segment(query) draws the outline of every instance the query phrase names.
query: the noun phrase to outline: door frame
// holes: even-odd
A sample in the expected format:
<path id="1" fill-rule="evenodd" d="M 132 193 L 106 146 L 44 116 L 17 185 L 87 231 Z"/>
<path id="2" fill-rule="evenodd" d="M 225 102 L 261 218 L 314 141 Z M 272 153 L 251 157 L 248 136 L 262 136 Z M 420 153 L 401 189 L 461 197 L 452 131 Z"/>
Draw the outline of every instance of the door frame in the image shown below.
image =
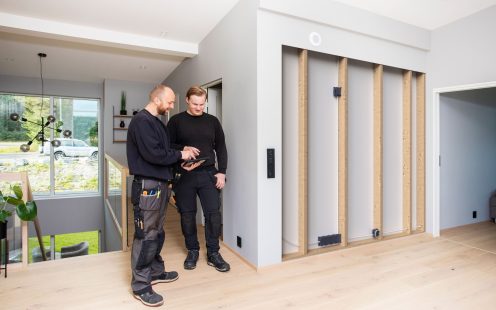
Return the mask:
<path id="1" fill-rule="evenodd" d="M 440 157 L 440 95 L 452 92 L 490 88 L 496 87 L 496 81 L 489 82 L 452 86 L 433 89 L 433 99 L 431 107 L 427 111 L 427 119 L 431 120 L 430 125 L 427 129 L 427 136 L 432 137 L 431 142 L 431 156 L 427 168 L 430 172 L 431 177 L 427 179 L 427 188 L 432 188 L 432 192 L 427 199 L 427 207 L 431 207 L 432 213 L 432 233 L 434 237 L 440 237 L 440 202 L 440 164 L 439 166 Z"/>

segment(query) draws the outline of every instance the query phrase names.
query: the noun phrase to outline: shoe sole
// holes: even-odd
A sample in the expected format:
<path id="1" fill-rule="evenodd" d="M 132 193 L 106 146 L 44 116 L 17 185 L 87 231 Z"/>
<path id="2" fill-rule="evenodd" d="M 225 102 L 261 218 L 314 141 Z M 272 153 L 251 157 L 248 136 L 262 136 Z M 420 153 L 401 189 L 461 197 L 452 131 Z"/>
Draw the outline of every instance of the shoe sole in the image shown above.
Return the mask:
<path id="1" fill-rule="evenodd" d="M 189 268 L 185 266 L 184 267 L 185 270 L 192 270 L 196 268 L 196 264 L 194 267 L 189 267 Z"/>
<path id="2" fill-rule="evenodd" d="M 178 275 L 176 278 L 163 280 L 155 280 L 151 281 L 151 285 L 154 285 L 160 283 L 168 283 L 176 281 L 179 277 Z"/>
<path id="3" fill-rule="evenodd" d="M 164 302 L 163 299 L 161 302 L 154 304 L 149 303 L 140 298 L 138 295 L 133 295 L 134 298 L 140 301 L 145 305 L 147 306 L 154 307 L 162 306 Z"/>
<path id="4" fill-rule="evenodd" d="M 230 269 L 231 268 L 227 269 L 221 269 L 216 267 L 213 263 L 209 262 L 207 262 L 208 265 L 214 267 L 217 271 L 222 272 L 228 272 Z"/>

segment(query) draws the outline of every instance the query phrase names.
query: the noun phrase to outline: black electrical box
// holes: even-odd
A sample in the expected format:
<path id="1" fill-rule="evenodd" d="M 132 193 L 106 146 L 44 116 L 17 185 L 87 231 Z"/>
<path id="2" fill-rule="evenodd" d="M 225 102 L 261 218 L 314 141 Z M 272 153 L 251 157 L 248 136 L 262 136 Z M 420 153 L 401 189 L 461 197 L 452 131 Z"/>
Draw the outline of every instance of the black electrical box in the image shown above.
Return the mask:
<path id="1" fill-rule="evenodd" d="M 267 150 L 267 178 L 275 178 L 275 149 L 270 148 L 268 149 Z"/>
<path id="2" fill-rule="evenodd" d="M 318 246 L 324 246 L 341 243 L 341 234 L 335 234 L 333 235 L 319 236 L 318 239 Z"/>
<path id="3" fill-rule="evenodd" d="M 242 246 L 242 238 L 239 236 L 237 236 L 237 245 L 240 249 Z"/>

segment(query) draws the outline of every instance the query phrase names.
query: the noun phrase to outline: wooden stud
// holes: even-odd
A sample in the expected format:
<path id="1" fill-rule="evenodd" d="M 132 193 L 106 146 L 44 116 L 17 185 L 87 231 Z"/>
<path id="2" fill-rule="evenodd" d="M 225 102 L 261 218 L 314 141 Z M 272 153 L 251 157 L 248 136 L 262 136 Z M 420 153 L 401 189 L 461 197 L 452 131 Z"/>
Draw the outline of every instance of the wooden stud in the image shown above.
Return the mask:
<path id="1" fill-rule="evenodd" d="M 383 65 L 377 64 L 374 67 L 374 186 L 374 210 L 373 208 L 374 216 L 374 228 L 379 229 L 380 233 L 379 237 L 376 239 L 382 239 L 383 227 L 383 111 Z"/>
<path id="2" fill-rule="evenodd" d="M 416 80 L 416 124 L 417 135 L 416 142 L 416 197 L 417 204 L 416 209 L 416 231 L 421 232 L 425 232 L 425 73 L 417 73 Z"/>
<path id="3" fill-rule="evenodd" d="M 339 72 L 338 83 L 341 88 L 341 95 L 338 100 L 338 230 L 341 235 L 341 246 L 344 247 L 348 244 L 347 240 L 348 236 L 347 231 L 347 167 L 347 107 L 348 79 L 348 58 L 339 58 Z"/>
<path id="4" fill-rule="evenodd" d="M 299 212 L 298 237 L 299 241 L 298 246 L 299 248 L 298 253 L 305 256 L 308 251 L 308 232 L 307 228 L 308 216 L 308 101 L 308 50 L 299 50 L 299 71 L 298 94 L 298 133 L 298 186 L 299 190 L 298 197 L 298 214 Z"/>
<path id="5" fill-rule="evenodd" d="M 412 86 L 411 88 L 412 80 L 412 71 L 404 71 L 403 76 L 403 231 L 409 235 L 411 232 L 411 219 L 412 215 L 411 202 L 411 106 Z"/>

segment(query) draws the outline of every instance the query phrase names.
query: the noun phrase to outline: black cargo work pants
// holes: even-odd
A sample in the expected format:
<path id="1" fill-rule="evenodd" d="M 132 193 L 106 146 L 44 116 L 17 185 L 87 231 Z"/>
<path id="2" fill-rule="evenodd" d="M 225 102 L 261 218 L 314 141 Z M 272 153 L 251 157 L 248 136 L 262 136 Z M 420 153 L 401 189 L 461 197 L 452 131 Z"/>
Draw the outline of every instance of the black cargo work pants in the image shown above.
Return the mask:
<path id="1" fill-rule="evenodd" d="M 173 187 L 176 199 L 176 204 L 181 215 L 181 226 L 187 250 L 200 250 L 197 234 L 196 214 L 197 212 L 197 194 L 203 210 L 205 222 L 205 235 L 207 250 L 207 254 L 213 253 L 219 251 L 219 238 L 221 230 L 220 195 L 220 191 L 215 186 L 217 181 L 215 175 L 217 172 L 215 168 L 211 167 L 200 168 L 187 172 L 183 172 L 180 178 Z"/>
<path id="2" fill-rule="evenodd" d="M 170 196 L 170 190 L 167 182 L 161 182 L 154 180 L 135 178 L 132 184 L 131 200 L 133 204 L 135 233 L 132 248 L 131 258 L 132 278 L 131 284 L 133 292 L 140 294 L 151 289 L 151 277 L 160 275 L 165 271 L 164 266 L 164 262 L 160 254 L 162 248 L 164 243 L 165 235 L 163 227 L 164 225 L 167 207 Z"/>

